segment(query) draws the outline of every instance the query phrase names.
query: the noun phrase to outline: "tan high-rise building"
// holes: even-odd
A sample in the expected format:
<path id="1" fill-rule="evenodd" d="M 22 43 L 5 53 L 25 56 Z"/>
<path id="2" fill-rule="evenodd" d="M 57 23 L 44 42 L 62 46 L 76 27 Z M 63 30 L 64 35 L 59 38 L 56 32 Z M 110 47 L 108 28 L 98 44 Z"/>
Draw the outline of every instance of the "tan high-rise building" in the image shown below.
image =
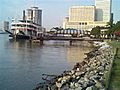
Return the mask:
<path id="1" fill-rule="evenodd" d="M 91 24 L 93 24 L 95 20 L 95 6 L 73 6 L 73 7 L 69 9 L 69 18 L 68 16 L 65 20 L 64 19 L 63 28 L 67 29 L 65 28 L 72 28 L 82 30 L 87 30 L 93 28 L 91 27 L 95 27 Z"/>
<path id="2" fill-rule="evenodd" d="M 73 7 L 69 9 L 69 20 L 72 22 L 82 22 L 80 21 L 85 22 L 89 22 L 94 21 L 95 17 L 95 6 L 73 6 Z"/>
<path id="3" fill-rule="evenodd" d="M 111 15 L 111 0 L 95 0 L 95 6 L 74 6 L 69 9 L 69 15 L 68 17 L 64 19 L 63 26 L 64 29 L 70 28 L 75 29 L 87 31 L 92 30 L 92 28 L 97 27 L 95 26 L 99 26 L 103 27 L 106 26 L 109 21 L 110 23 Z"/>

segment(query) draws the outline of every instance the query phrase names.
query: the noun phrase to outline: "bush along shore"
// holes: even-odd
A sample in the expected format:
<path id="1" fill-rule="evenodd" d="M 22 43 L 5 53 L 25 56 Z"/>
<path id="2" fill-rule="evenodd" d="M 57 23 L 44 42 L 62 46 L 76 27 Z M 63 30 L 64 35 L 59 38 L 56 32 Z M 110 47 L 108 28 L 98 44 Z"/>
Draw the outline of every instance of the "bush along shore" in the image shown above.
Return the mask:
<path id="1" fill-rule="evenodd" d="M 112 71 L 111 76 L 110 82 L 108 90 L 120 90 L 120 48 L 117 48 L 116 51 L 115 59 L 113 63 L 113 67 L 111 71 Z"/>
<path id="2" fill-rule="evenodd" d="M 111 46 L 110 46 L 105 42 L 94 42 L 94 44 L 93 44 L 95 48 L 91 51 L 89 53 L 85 53 L 85 57 L 86 56 L 82 62 L 79 62 L 74 65 L 73 69 L 69 71 L 64 71 L 61 75 L 57 76 L 53 75 L 46 75 L 45 79 L 44 77 L 45 83 L 42 83 L 38 84 L 34 90 L 105 90 L 106 88 L 106 82 L 108 82 L 109 72 L 112 65 L 111 65 L 113 61 L 115 54 L 115 53 Z M 48 80 L 48 78 L 49 76 L 54 78 Z"/>

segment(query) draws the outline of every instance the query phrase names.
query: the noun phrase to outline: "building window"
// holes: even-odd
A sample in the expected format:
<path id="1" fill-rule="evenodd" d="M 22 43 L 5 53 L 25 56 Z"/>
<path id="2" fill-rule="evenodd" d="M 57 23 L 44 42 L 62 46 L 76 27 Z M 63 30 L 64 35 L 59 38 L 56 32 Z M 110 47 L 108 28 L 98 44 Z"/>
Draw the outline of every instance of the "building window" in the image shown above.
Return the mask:
<path id="1" fill-rule="evenodd" d="M 81 24 L 84 25 L 84 23 Z"/>
<path id="2" fill-rule="evenodd" d="M 87 22 L 85 22 L 85 25 L 87 25 Z"/>

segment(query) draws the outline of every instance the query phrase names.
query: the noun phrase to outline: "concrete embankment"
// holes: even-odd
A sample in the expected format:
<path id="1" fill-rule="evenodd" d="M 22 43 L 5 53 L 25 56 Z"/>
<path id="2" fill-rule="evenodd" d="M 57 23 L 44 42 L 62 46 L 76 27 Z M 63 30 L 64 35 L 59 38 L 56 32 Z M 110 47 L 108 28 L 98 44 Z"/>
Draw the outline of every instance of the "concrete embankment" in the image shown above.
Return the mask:
<path id="1" fill-rule="evenodd" d="M 73 69 L 69 71 L 65 71 L 60 75 L 55 77 L 49 81 L 43 84 L 37 86 L 35 90 L 105 90 L 109 71 L 110 71 L 111 65 L 113 61 L 115 53 L 111 46 L 104 42 L 94 42 L 94 44 L 95 48 L 91 51 L 90 52 L 85 54 L 86 55 L 85 59 L 81 62 L 76 63 L 76 64 Z"/>

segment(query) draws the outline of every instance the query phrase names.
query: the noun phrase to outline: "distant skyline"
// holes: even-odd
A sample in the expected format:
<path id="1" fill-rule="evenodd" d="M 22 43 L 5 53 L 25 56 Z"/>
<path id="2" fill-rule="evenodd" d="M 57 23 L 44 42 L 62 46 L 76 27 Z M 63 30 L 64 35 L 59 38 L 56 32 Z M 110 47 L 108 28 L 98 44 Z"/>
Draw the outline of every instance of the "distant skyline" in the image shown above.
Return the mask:
<path id="1" fill-rule="evenodd" d="M 53 28 L 51 27 L 62 26 L 64 18 L 69 15 L 68 14 L 69 8 L 73 6 L 77 6 L 82 5 L 80 6 L 87 5 L 95 5 L 95 0 L 0 0 L 0 23 L 4 21 L 4 20 L 8 20 L 9 21 L 13 18 L 18 18 L 22 17 L 22 11 L 33 6 L 37 6 L 42 9 L 43 13 L 43 26 L 48 29 Z M 119 9 L 120 0 L 112 0 L 112 11 L 114 14 L 114 22 L 118 21 L 119 19 L 120 21 L 120 7 Z"/>

